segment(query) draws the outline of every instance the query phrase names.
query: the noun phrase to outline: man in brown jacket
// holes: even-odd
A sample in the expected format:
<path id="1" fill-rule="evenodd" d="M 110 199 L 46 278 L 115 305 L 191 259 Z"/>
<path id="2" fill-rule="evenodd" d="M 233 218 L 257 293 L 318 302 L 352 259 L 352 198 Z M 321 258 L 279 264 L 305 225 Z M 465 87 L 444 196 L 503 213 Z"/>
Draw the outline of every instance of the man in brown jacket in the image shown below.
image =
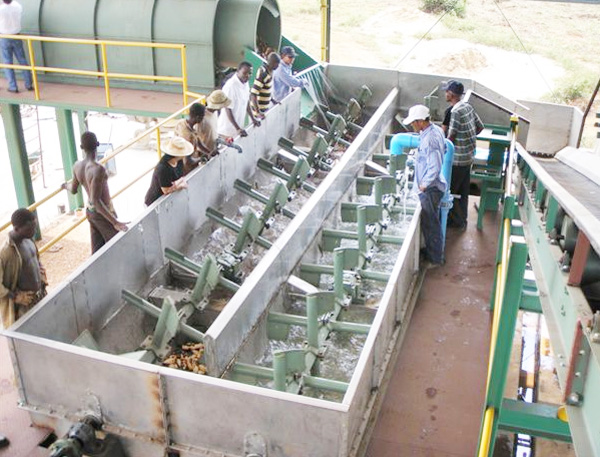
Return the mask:
<path id="1" fill-rule="evenodd" d="M 0 310 L 3 326 L 6 329 L 29 310 L 45 296 L 47 281 L 45 271 L 40 262 L 37 248 L 32 239 L 36 230 L 36 216 L 28 210 L 23 208 L 14 212 L 10 218 L 14 229 L 8 234 L 8 239 L 0 250 Z"/>

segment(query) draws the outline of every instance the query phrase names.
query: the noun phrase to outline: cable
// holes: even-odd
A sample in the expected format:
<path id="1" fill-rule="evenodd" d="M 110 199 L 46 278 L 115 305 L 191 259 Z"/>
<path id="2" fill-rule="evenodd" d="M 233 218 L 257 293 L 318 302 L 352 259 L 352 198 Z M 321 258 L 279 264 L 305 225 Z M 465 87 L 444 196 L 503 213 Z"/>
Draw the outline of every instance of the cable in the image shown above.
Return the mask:
<path id="1" fill-rule="evenodd" d="M 554 98 L 556 99 L 556 95 L 554 91 L 545 78 L 543 74 L 536 64 L 530 53 L 526 48 L 524 44 L 508 19 L 502 10 L 497 0 L 494 0 L 494 3 L 500 12 L 502 16 L 508 25 L 519 42 L 521 46 L 530 59 L 535 68 L 546 85 Z"/>
<path id="2" fill-rule="evenodd" d="M 400 65 L 412 52 L 420 43 L 433 29 L 449 12 L 453 10 L 456 5 L 460 0 L 455 0 L 451 7 L 446 10 L 437 20 L 413 46 L 392 68 L 397 69 Z"/>

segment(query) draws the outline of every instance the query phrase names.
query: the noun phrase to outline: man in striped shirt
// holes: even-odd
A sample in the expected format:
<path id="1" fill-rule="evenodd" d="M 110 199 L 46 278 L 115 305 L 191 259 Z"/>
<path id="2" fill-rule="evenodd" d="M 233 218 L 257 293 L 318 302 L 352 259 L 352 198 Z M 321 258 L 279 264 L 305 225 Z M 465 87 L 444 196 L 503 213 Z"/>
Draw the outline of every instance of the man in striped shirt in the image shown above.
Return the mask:
<path id="1" fill-rule="evenodd" d="M 446 135 L 455 145 L 452 173 L 451 188 L 451 193 L 460 197 L 454 204 L 449 214 L 448 226 L 466 230 L 468 211 L 468 201 L 470 186 L 470 173 L 476 146 L 476 137 L 484 128 L 483 123 L 471 105 L 461 99 L 464 92 L 464 87 L 462 83 L 455 81 L 449 81 L 444 87 L 446 94 L 446 100 L 451 104 L 449 122 L 447 128 Z"/>
<path id="2" fill-rule="evenodd" d="M 256 119 L 261 120 L 265 117 L 264 113 L 268 110 L 271 100 L 271 96 L 273 81 L 273 71 L 279 66 L 280 58 L 278 54 L 274 52 L 267 57 L 267 62 L 260 67 L 257 74 L 250 92 L 250 102 L 252 113 Z"/>

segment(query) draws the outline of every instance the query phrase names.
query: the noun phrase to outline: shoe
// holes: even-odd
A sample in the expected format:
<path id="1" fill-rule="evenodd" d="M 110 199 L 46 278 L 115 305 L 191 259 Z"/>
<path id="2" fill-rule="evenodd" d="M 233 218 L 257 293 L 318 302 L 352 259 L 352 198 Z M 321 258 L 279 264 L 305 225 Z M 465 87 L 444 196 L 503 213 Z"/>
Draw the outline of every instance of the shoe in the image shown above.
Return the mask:
<path id="1" fill-rule="evenodd" d="M 437 268 L 443 265 L 443 263 L 435 263 L 428 260 L 426 260 L 422 263 L 422 267 L 424 270 L 428 270 Z"/>
<path id="2" fill-rule="evenodd" d="M 27 89 L 26 87 L 27 91 L 34 91 L 34 87 L 27 87 Z"/>
<path id="3" fill-rule="evenodd" d="M 10 442 L 6 436 L 2 435 L 0 435 L 0 449 L 4 448 L 9 446 Z"/>
<path id="4" fill-rule="evenodd" d="M 10 92 L 13 93 L 17 93 L 19 92 L 18 89 L 9 89 L 11 88 L 7 89 L 9 93 Z"/>

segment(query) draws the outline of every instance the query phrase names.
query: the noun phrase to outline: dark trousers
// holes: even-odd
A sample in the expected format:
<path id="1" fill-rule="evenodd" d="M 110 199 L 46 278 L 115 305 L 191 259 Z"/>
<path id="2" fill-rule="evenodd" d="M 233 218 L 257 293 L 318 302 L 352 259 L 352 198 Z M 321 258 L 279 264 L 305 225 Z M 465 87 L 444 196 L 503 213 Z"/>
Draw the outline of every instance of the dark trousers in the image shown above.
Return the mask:
<path id="1" fill-rule="evenodd" d="M 435 187 L 429 187 L 423 192 L 418 194 L 421 205 L 421 230 L 424 236 L 425 242 L 425 252 L 428 260 L 434 263 L 442 263 L 444 257 L 443 252 L 442 233 L 440 217 L 440 204 L 443 193 Z"/>
<path id="2" fill-rule="evenodd" d="M 468 200 L 470 188 L 470 177 L 471 166 L 452 166 L 451 194 L 460 196 L 460 199 L 455 199 L 452 208 L 449 213 L 449 217 L 448 222 L 449 226 L 463 228 L 467 226 L 468 206 Z"/>
<path id="3" fill-rule="evenodd" d="M 117 229 L 102 215 L 88 209 L 86 214 L 90 227 L 92 250 L 92 254 L 99 250 L 107 242 L 118 233 Z"/>

